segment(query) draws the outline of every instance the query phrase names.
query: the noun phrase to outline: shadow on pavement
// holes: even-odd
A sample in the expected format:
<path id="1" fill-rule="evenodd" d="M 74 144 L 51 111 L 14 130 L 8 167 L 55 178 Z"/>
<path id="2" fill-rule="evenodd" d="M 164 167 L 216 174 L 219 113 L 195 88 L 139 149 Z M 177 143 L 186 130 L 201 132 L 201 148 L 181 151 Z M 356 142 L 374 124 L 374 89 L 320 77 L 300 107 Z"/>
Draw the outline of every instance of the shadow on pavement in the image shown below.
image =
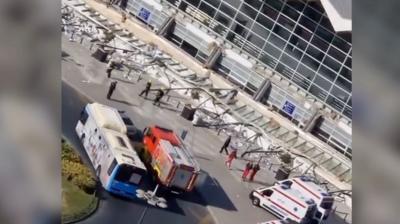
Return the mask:
<path id="1" fill-rule="evenodd" d="M 111 101 L 112 101 L 128 105 L 129 106 L 138 106 L 136 105 L 124 100 L 120 100 L 112 98 L 108 99 Z"/>
<path id="2" fill-rule="evenodd" d="M 202 172 L 206 176 L 204 180 L 200 185 L 196 186 L 195 191 L 194 189 L 195 194 L 185 194 L 177 196 L 183 200 L 184 200 L 199 204 L 203 206 L 211 206 L 219 208 L 230 211 L 237 211 L 237 209 L 224 190 L 221 186 L 218 180 L 209 176 L 207 172 Z M 202 197 L 207 194 L 206 198 Z"/>
<path id="3" fill-rule="evenodd" d="M 128 84 L 136 84 L 136 83 L 132 81 L 128 81 L 124 79 L 113 77 L 111 75 L 111 79 L 116 80 L 120 82 L 122 82 Z"/>

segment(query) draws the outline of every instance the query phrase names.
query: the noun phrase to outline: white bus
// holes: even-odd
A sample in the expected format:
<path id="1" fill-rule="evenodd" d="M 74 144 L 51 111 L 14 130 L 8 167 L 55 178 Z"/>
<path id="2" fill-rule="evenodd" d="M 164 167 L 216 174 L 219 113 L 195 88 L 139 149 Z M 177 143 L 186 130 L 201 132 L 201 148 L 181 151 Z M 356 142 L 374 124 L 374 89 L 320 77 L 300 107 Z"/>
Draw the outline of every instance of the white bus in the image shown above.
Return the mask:
<path id="1" fill-rule="evenodd" d="M 127 129 L 118 111 L 114 108 L 96 103 L 92 103 L 86 105 L 76 126 L 76 132 L 79 137 L 96 172 L 96 175 L 104 188 L 108 191 L 128 198 L 136 198 L 136 191 L 141 184 L 143 178 L 147 172 L 144 165 L 131 145 L 129 140 L 126 135 Z"/>
<path id="2" fill-rule="evenodd" d="M 285 185 L 291 189 L 295 189 L 299 191 L 306 197 L 311 199 L 315 201 L 317 205 L 317 210 L 314 215 L 314 219 L 315 223 L 320 223 L 328 218 L 333 206 L 334 202 L 334 197 L 328 193 L 325 189 L 315 183 L 309 178 L 305 176 L 300 176 L 302 177 L 298 177 L 280 181 L 274 185 Z"/>
<path id="3" fill-rule="evenodd" d="M 316 204 L 312 199 L 308 199 L 303 196 L 299 191 L 287 188 L 287 187 L 283 185 L 281 186 L 263 187 L 253 190 L 249 195 L 253 205 L 258 206 L 267 210 L 279 218 L 279 219 L 286 220 L 290 219 L 291 220 L 301 224 L 310 224 L 316 209 Z"/>

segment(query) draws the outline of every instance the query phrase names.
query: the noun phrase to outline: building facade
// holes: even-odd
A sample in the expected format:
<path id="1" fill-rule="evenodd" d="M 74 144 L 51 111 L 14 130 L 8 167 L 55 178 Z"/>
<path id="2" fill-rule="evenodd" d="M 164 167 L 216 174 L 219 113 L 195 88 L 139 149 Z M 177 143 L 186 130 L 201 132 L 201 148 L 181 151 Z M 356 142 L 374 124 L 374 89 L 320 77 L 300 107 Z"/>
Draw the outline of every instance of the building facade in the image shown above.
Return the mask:
<path id="1" fill-rule="evenodd" d="M 221 54 L 211 68 L 251 96 L 259 95 L 256 100 L 264 104 L 274 107 L 277 111 L 297 125 L 304 126 L 311 120 L 317 120 L 309 132 L 351 159 L 352 83 L 352 54 L 351 31 L 336 33 L 320 1 L 292 0 L 166 0 L 161 1 L 151 0 L 127 0 L 126 9 L 132 14 L 156 30 L 163 29 L 169 18 L 174 17 L 174 24 L 166 34 L 165 37 L 202 63 L 206 62 L 213 52 L 213 48 L 217 45 L 223 49 Z M 260 89 L 265 85 L 271 86 L 270 90 L 260 93 Z M 322 114 L 320 118 L 314 119 L 317 114 Z"/>

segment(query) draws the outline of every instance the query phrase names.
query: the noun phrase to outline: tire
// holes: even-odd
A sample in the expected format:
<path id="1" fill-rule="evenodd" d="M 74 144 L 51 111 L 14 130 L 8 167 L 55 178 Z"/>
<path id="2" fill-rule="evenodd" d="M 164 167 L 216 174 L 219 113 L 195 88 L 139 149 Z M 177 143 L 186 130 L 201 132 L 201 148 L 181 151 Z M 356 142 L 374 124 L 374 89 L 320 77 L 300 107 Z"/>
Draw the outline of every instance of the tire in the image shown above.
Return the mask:
<path id="1" fill-rule="evenodd" d="M 257 197 L 253 197 L 252 200 L 252 204 L 255 206 L 259 206 L 260 205 L 260 201 Z"/>

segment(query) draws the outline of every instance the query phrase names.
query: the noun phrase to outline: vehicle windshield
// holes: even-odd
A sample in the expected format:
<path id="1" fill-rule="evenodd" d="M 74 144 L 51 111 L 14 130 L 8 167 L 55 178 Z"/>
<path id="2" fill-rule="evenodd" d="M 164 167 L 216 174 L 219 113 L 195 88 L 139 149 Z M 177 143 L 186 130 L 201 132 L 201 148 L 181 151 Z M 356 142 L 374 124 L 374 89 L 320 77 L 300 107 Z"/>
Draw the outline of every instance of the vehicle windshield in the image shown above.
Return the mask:
<path id="1" fill-rule="evenodd" d="M 141 169 L 129 165 L 123 164 L 119 166 L 117 173 L 115 177 L 115 180 L 122 182 L 127 183 L 138 185 L 139 185 L 140 181 L 141 181 L 142 177 L 145 173 L 145 171 Z"/>
<path id="2" fill-rule="evenodd" d="M 326 209 L 331 209 L 333 205 L 333 201 L 331 200 L 327 201 L 329 200 L 324 200 L 326 201 L 322 201 L 320 205 L 321 208 Z"/>

